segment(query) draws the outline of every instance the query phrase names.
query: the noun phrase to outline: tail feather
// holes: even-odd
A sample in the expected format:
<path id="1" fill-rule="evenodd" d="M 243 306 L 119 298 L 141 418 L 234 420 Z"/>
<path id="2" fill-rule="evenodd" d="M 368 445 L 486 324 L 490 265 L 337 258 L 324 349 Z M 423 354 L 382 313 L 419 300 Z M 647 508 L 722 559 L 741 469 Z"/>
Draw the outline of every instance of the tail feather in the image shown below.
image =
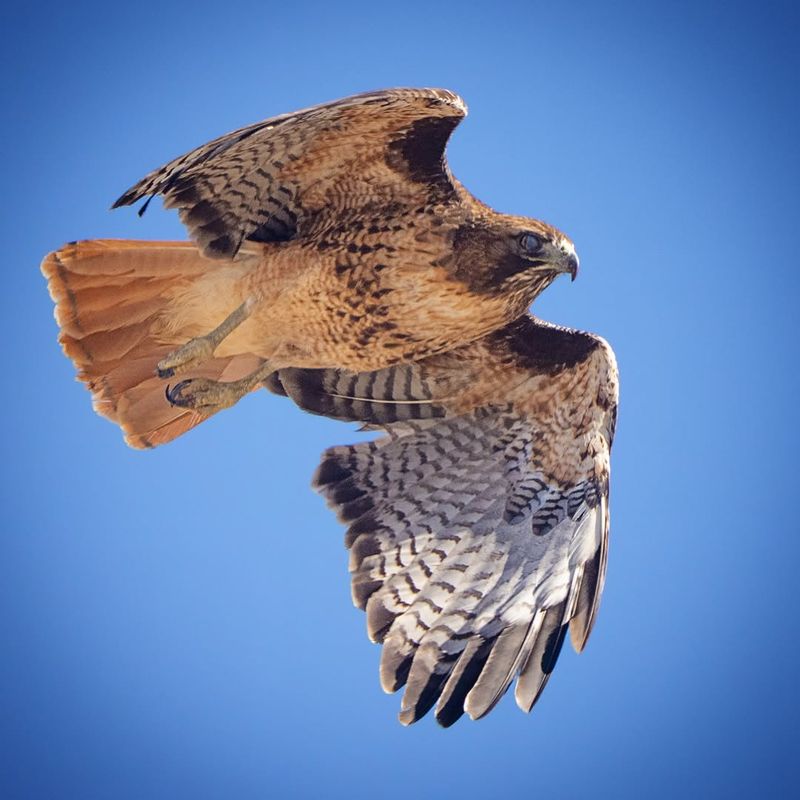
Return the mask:
<path id="1" fill-rule="evenodd" d="M 64 326 L 67 333 L 81 338 L 100 333 L 104 334 L 119 329 L 127 330 L 142 323 L 149 323 L 152 319 L 164 306 L 163 295 L 158 289 L 147 284 L 134 285 L 121 289 L 116 286 L 114 293 L 120 295 L 125 294 L 117 303 L 109 304 L 109 291 L 104 287 L 86 291 L 81 293 L 81 314 L 80 319 L 71 320 L 69 326 Z M 134 290 L 153 292 L 154 294 L 141 300 L 128 296 Z M 158 283 L 168 285 L 167 281 Z"/>
<path id="2" fill-rule="evenodd" d="M 54 315 L 61 329 L 59 338 L 65 353 L 78 368 L 78 377 L 92 392 L 95 411 L 122 426 L 127 444 L 140 449 L 168 442 L 203 421 L 208 415 L 172 406 L 165 398 L 166 383 L 155 376 L 157 362 L 197 332 L 171 328 L 168 342 L 163 339 L 171 298 L 214 268 L 190 242 L 143 242 L 119 240 L 76 241 L 47 256 L 41 266 L 56 306 Z M 256 355 L 247 354 L 213 359 L 187 373 L 185 377 L 205 377 L 216 380 L 237 380 L 264 363 Z"/>

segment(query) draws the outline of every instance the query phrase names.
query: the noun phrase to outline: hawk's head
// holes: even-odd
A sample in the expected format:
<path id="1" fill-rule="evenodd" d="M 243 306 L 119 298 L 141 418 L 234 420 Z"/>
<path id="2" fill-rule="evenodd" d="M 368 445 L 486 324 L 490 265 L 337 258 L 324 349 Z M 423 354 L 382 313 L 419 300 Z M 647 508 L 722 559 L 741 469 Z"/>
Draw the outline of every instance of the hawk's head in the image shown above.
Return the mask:
<path id="1" fill-rule="evenodd" d="M 560 274 L 569 273 L 574 281 L 577 274 L 579 262 L 572 242 L 566 235 L 544 222 L 528 218 L 496 214 L 478 223 L 463 226 L 456 233 L 454 248 L 458 264 L 457 274 L 476 290 L 497 293 L 512 293 L 525 295 L 528 304 Z"/>

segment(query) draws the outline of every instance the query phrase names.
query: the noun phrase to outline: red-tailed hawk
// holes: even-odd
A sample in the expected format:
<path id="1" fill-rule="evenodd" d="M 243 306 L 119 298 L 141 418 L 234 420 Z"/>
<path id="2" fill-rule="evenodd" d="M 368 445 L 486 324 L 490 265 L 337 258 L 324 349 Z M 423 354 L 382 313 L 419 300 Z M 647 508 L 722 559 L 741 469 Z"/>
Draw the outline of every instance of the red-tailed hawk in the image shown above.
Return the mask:
<path id="1" fill-rule="evenodd" d="M 371 443 L 332 449 L 324 455 L 314 483 L 348 525 L 354 602 L 366 610 L 370 637 L 384 645 L 380 679 L 389 692 L 406 685 L 400 720 L 413 723 L 435 704 L 437 720 L 448 726 L 465 711 L 475 718 L 488 712 L 516 677 L 516 701 L 528 711 L 552 670 L 568 626 L 577 650 L 587 642 L 602 588 L 607 553 L 609 456 L 617 403 L 616 367 L 610 348 L 598 337 L 549 325 L 526 315 L 529 304 L 560 273 L 576 274 L 578 262 L 570 239 L 541 221 L 498 214 L 475 199 L 453 178 L 444 159 L 445 144 L 466 110 L 460 97 L 442 89 L 399 89 L 365 94 L 258 123 L 215 140 L 154 171 L 122 196 L 115 206 L 158 195 L 178 211 L 195 242 L 77 241 L 47 256 L 42 266 L 55 302 L 62 346 L 92 392 L 96 410 L 119 424 L 133 447 L 151 447 L 168 441 L 262 385 L 288 396 L 306 410 L 384 430 L 387 436 Z"/>

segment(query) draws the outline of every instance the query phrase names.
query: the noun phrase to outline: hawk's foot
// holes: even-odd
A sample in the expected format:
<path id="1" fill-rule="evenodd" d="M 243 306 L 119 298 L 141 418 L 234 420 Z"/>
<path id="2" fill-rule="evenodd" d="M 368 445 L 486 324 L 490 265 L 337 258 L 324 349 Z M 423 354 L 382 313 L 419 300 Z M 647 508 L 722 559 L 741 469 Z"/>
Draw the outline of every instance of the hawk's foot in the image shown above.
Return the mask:
<path id="1" fill-rule="evenodd" d="M 225 382 L 202 378 L 188 379 L 166 389 L 166 399 L 174 406 L 196 410 L 211 414 L 232 406 L 275 371 L 269 363 L 266 363 L 249 375 L 237 381 Z"/>
<path id="2" fill-rule="evenodd" d="M 242 395 L 235 391 L 235 387 L 229 383 L 219 382 L 203 378 L 183 380 L 174 386 L 168 386 L 165 393 L 168 401 L 174 406 L 212 413 L 234 405 Z"/>
<path id="3" fill-rule="evenodd" d="M 256 303 L 256 299 L 251 297 L 234 310 L 220 325 L 204 336 L 194 338 L 165 357 L 157 366 L 157 374 L 161 379 L 173 377 L 212 357 L 219 344 L 236 328 L 247 319 Z"/>
<path id="4" fill-rule="evenodd" d="M 170 378 L 198 365 L 212 357 L 217 344 L 208 336 L 192 338 L 185 344 L 169 354 L 157 364 L 157 375 L 161 378 Z"/>

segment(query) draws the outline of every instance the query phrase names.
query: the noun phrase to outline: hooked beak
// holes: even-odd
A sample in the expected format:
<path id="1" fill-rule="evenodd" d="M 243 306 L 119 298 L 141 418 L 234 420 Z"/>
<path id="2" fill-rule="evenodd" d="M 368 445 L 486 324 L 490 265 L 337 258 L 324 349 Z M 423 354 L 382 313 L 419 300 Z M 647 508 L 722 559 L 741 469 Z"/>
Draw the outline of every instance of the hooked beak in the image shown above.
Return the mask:
<path id="1" fill-rule="evenodd" d="M 574 281 L 577 277 L 579 266 L 579 260 L 576 254 L 573 252 L 567 256 L 566 262 L 567 268 L 565 271 L 568 271 L 571 276 L 571 280 Z"/>
<path id="2" fill-rule="evenodd" d="M 559 245 L 551 244 L 545 252 L 541 255 L 542 260 L 538 262 L 540 271 L 571 274 L 570 275 L 573 282 L 577 276 L 579 265 L 579 260 L 573 245 L 568 240 L 563 240 Z"/>
<path id="3" fill-rule="evenodd" d="M 579 260 L 574 247 L 570 241 L 562 241 L 559 249 L 560 253 L 559 261 L 563 266 L 563 272 L 570 274 L 573 282 L 577 276 L 579 267 Z"/>

